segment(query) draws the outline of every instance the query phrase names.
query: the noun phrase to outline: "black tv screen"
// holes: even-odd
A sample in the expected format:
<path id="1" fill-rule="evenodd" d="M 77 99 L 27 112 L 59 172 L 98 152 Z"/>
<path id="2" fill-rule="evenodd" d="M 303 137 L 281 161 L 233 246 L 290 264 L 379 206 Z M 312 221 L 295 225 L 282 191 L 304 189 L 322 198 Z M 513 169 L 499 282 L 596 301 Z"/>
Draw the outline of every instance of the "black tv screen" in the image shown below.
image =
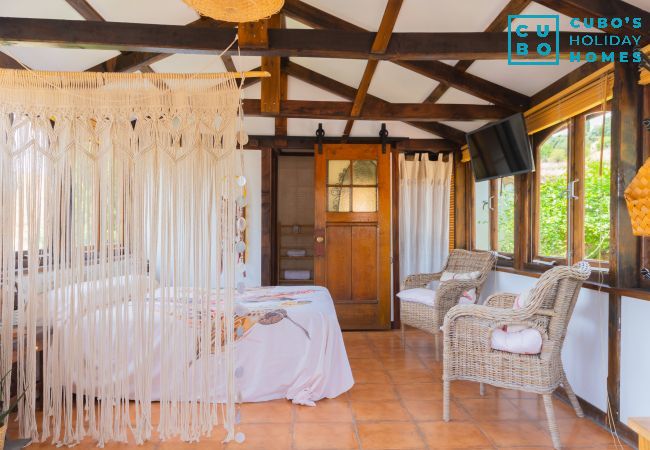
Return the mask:
<path id="1" fill-rule="evenodd" d="M 492 179 L 534 171 L 534 162 L 532 150 L 527 132 L 523 114 L 516 114 L 505 119 L 488 124 L 474 131 L 467 134 L 467 142 L 470 154 L 472 166 L 476 181 Z"/>

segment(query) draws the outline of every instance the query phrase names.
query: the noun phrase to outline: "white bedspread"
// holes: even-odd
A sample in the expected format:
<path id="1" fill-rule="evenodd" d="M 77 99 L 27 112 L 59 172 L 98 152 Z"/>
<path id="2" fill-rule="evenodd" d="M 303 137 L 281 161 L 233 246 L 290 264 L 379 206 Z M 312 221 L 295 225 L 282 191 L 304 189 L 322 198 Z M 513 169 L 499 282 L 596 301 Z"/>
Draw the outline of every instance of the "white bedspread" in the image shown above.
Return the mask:
<path id="1" fill-rule="evenodd" d="M 236 372 L 238 388 L 243 402 L 255 402 L 286 398 L 300 404 L 311 405 L 323 398 L 333 398 L 349 390 L 354 383 L 332 299 L 327 289 L 313 286 L 296 286 L 292 287 L 271 287 L 248 289 L 237 301 L 239 315 L 248 319 L 240 322 L 239 338 L 236 343 Z M 160 400 L 160 329 L 155 332 L 152 400 Z M 216 386 L 214 399 L 218 401 L 224 398 L 222 386 Z"/>

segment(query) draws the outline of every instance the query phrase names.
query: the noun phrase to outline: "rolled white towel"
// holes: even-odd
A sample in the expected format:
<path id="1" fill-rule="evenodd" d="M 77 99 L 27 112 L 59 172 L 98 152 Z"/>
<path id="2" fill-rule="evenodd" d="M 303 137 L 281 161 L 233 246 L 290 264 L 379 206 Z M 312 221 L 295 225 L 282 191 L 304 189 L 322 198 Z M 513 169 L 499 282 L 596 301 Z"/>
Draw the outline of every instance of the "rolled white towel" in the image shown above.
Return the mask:
<path id="1" fill-rule="evenodd" d="M 287 256 L 294 257 L 301 257 L 306 256 L 306 250 L 304 249 L 289 249 L 291 250 L 287 250 Z"/>
<path id="2" fill-rule="evenodd" d="M 284 273 L 284 278 L 287 280 L 307 280 L 311 279 L 311 272 L 308 270 L 285 270 Z"/>

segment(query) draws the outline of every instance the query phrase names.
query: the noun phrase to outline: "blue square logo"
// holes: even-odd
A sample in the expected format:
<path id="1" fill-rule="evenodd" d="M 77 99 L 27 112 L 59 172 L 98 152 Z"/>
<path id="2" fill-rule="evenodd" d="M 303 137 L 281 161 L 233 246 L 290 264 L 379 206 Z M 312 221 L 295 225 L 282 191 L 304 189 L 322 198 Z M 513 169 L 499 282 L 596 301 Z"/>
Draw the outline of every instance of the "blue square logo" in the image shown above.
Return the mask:
<path id="1" fill-rule="evenodd" d="M 535 65 L 539 66 L 558 65 L 560 60 L 559 45 L 559 15 L 527 15 L 508 15 L 508 65 Z M 530 59 L 542 59 L 542 61 L 534 61 Z"/>

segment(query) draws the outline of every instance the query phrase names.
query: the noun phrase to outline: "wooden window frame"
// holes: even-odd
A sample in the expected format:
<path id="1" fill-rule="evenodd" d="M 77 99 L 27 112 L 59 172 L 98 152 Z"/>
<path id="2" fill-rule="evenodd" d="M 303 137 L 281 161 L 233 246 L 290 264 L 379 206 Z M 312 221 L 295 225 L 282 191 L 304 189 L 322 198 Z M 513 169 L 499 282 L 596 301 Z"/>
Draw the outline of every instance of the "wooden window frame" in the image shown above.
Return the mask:
<path id="1" fill-rule="evenodd" d="M 584 258 L 584 250 L 585 236 L 584 232 L 585 194 L 585 154 L 584 143 L 585 122 L 589 116 L 611 112 L 611 106 L 609 101 L 604 110 L 601 104 L 597 106 L 532 135 L 536 171 L 533 175 L 531 184 L 528 188 L 528 195 L 530 199 L 530 221 L 528 245 L 530 250 L 528 257 L 523 258 L 522 267 L 531 271 L 542 272 L 549 269 L 554 265 L 567 265 L 568 258 L 557 258 L 539 255 L 539 225 L 540 163 L 540 147 L 550 136 L 564 128 L 568 129 L 567 168 L 567 190 L 572 180 L 579 180 L 576 184 L 576 192 L 577 198 L 570 201 L 567 206 L 568 215 L 567 219 L 568 225 L 571 229 L 570 238 L 567 239 L 567 252 L 571 252 L 571 261 L 576 262 Z M 609 257 L 603 260 L 587 260 L 594 266 L 603 270 L 593 272 L 591 278 L 596 281 L 609 273 Z"/>
<path id="2" fill-rule="evenodd" d="M 489 211 L 489 247 L 488 251 L 493 251 L 498 248 L 498 179 L 485 180 L 489 183 L 488 195 L 488 199 L 493 199 L 491 208 Z M 514 267 L 515 254 L 517 253 L 516 243 L 517 239 L 517 208 L 515 205 L 515 220 L 514 243 L 515 247 L 514 252 L 502 252 L 498 249 L 498 253 L 506 258 L 498 258 L 498 265 L 502 267 Z M 480 249 L 476 248 L 476 225 L 475 200 L 473 200 L 471 208 L 471 226 L 470 241 L 472 250 L 483 251 L 487 249 Z M 476 199 L 476 192 L 475 185 L 477 183 L 472 174 L 471 181 L 471 198 Z M 515 186 L 517 185 L 516 176 L 515 177 Z"/>

